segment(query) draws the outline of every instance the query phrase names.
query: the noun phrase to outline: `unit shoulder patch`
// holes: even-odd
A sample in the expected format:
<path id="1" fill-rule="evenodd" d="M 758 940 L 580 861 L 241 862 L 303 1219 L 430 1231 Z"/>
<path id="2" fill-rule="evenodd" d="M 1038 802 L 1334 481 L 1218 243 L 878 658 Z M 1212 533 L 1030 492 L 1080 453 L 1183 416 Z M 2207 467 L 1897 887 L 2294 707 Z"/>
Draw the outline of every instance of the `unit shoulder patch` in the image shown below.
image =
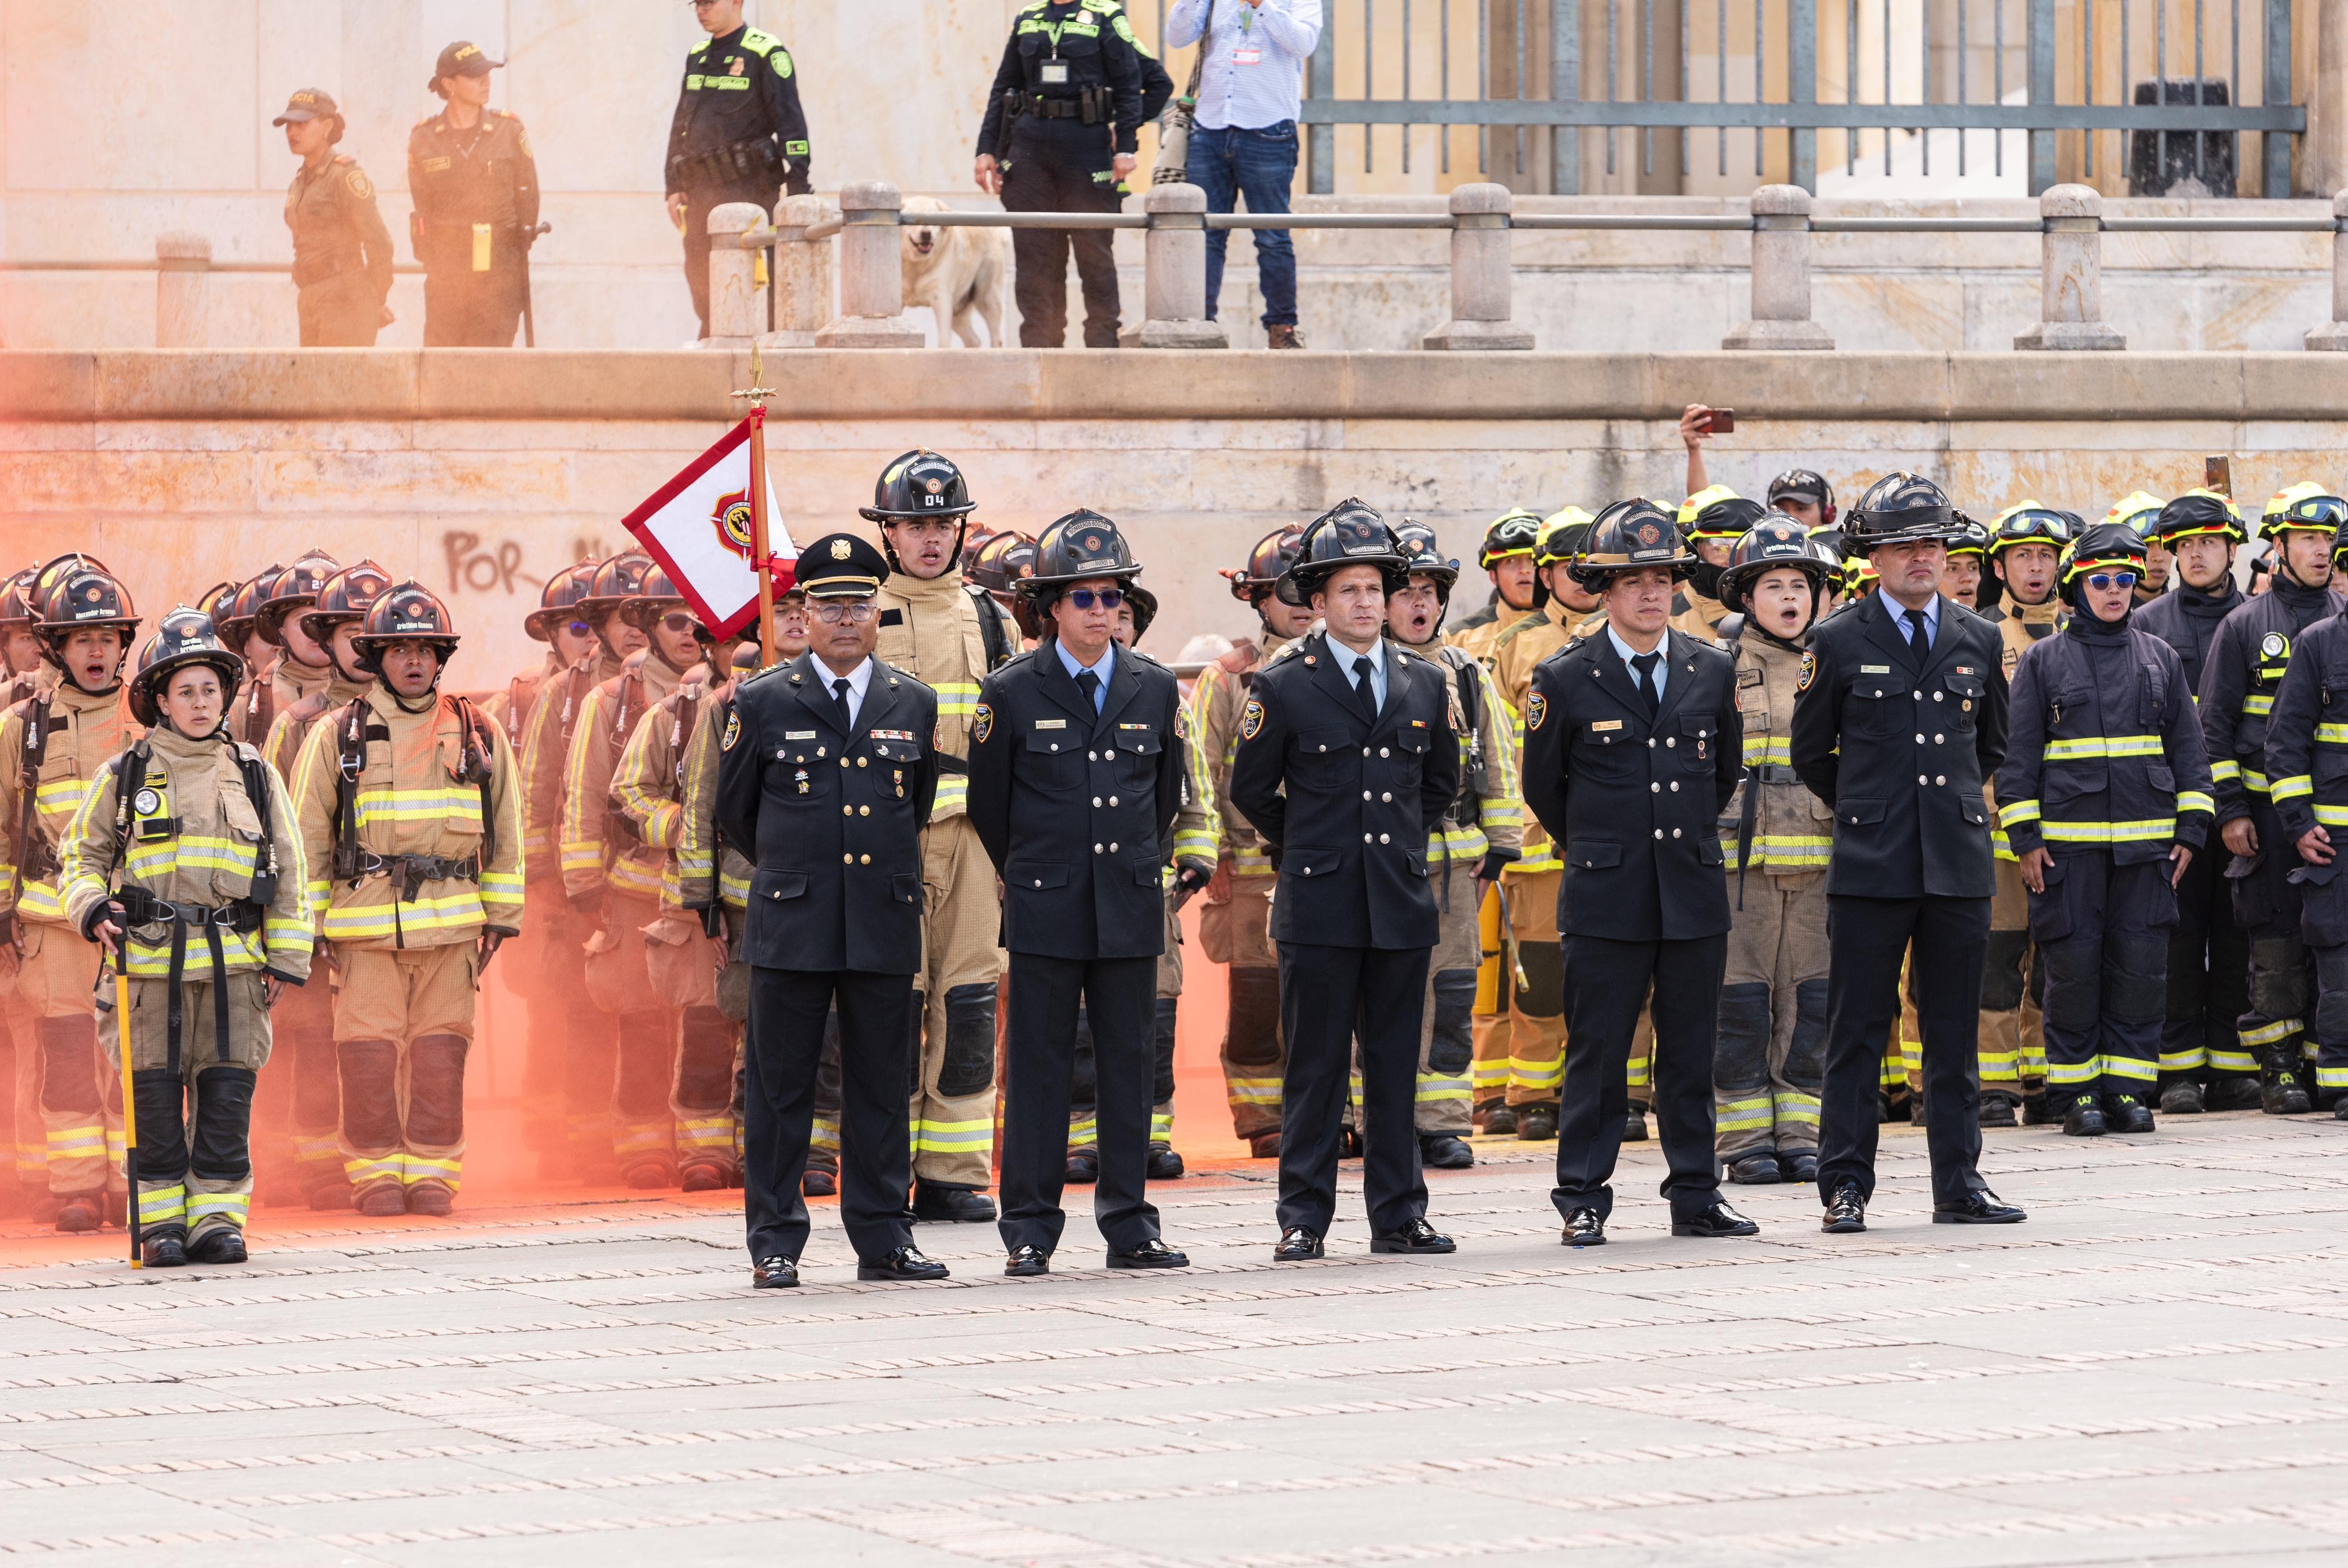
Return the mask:
<path id="1" fill-rule="evenodd" d="M 362 170 L 354 167 L 345 173 L 345 186 L 354 197 L 364 200 L 371 198 L 374 192 L 371 183 Z"/>
<path id="2" fill-rule="evenodd" d="M 1817 658 L 1815 651 L 1806 649 L 1802 655 L 1797 686 L 1797 692 L 1807 690 L 1815 681 L 1817 671 Z"/>
<path id="3" fill-rule="evenodd" d="M 1538 730 L 1545 721 L 1548 706 L 1545 694 L 1535 688 L 1528 697 L 1527 720 L 1529 730 Z"/>
<path id="4" fill-rule="evenodd" d="M 973 740 L 979 744 L 985 744 L 991 736 L 994 721 L 994 716 L 990 705 L 981 702 L 975 708 L 973 728 Z"/>
<path id="5" fill-rule="evenodd" d="M 726 725 L 721 741 L 721 750 L 729 751 L 734 748 L 741 737 L 742 727 L 739 713 L 736 711 L 728 715 Z"/>
<path id="6" fill-rule="evenodd" d="M 1251 698 L 1243 707 L 1241 728 L 1242 740 L 1252 740 L 1260 733 L 1264 718 L 1264 711 L 1261 701 Z"/>

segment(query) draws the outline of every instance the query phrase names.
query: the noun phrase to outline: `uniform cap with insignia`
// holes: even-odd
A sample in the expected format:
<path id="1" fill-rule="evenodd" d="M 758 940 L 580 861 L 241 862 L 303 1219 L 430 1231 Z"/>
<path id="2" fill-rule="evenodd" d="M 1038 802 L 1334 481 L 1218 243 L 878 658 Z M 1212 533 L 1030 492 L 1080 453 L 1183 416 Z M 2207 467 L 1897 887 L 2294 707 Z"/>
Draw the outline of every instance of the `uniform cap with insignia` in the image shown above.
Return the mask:
<path id="1" fill-rule="evenodd" d="M 874 595 L 891 573 L 889 562 L 878 549 L 859 535 L 838 533 L 815 540 L 803 551 L 798 562 L 798 584 L 810 598 L 863 598 Z"/>
<path id="2" fill-rule="evenodd" d="M 484 51 L 469 41 L 458 41 L 446 46 L 440 52 L 433 77 L 427 82 L 427 90 L 439 91 L 438 83 L 442 78 L 453 77 L 479 77 L 486 76 L 505 63 L 489 58 Z"/>
<path id="3" fill-rule="evenodd" d="M 324 118 L 341 119 L 335 100 L 321 89 L 303 88 L 295 91 L 290 96 L 286 108 L 272 122 L 273 126 L 282 127 L 290 123 L 304 123 Z"/>

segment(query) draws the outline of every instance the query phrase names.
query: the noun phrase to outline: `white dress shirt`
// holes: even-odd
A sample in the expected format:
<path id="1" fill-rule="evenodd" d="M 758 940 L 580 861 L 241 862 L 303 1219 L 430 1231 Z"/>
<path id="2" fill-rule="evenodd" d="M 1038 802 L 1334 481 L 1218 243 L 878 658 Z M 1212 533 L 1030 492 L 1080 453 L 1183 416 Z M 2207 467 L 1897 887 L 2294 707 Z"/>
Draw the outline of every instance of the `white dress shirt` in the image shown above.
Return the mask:
<path id="1" fill-rule="evenodd" d="M 1165 41 L 1169 48 L 1188 47 L 1207 33 L 1210 46 L 1200 83 L 1194 121 L 1200 129 L 1264 129 L 1298 119 L 1303 71 L 1318 45 L 1323 26 L 1323 0 L 1264 0 L 1259 8 L 1241 0 L 1177 0 L 1167 15 Z"/>
<path id="2" fill-rule="evenodd" d="M 814 660 L 815 673 L 823 682 L 823 696 L 826 700 L 837 701 L 836 682 L 844 677 L 849 683 L 847 697 L 850 728 L 854 729 L 875 669 L 875 660 L 869 655 L 845 677 L 840 676 L 819 659 Z"/>

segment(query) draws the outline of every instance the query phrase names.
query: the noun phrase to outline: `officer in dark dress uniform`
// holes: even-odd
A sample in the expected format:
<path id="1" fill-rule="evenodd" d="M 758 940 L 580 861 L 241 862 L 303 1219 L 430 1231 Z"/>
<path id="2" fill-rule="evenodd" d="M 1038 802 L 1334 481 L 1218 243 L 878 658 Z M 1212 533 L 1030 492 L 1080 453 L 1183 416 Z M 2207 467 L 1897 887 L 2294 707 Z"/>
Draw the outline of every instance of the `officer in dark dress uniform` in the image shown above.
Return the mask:
<path id="1" fill-rule="evenodd" d="M 426 273 L 425 346 L 510 346 L 526 302 L 528 254 L 538 225 L 541 195 L 529 139 L 518 118 L 486 106 L 488 77 L 499 65 L 476 45 L 459 40 L 442 50 L 429 88 L 449 106 L 412 128 L 407 154 L 412 199 L 411 245 Z"/>
<path id="2" fill-rule="evenodd" d="M 1596 519 L 1568 568 L 1578 586 L 1602 596 L 1606 627 L 1567 645 L 1537 666 L 1526 702 L 1525 801 L 1563 851 L 1557 926 L 1563 937 L 1567 1036 L 1554 1202 L 1566 1222 L 1562 1241 L 1570 1247 L 1602 1244 L 1628 1105 L 1626 1070 L 1640 1015 L 1653 988 L 1653 1099 L 1669 1172 L 1661 1191 L 1670 1201 L 1675 1236 L 1751 1236 L 1758 1228 L 1720 1199 L 1715 1157 L 1714 1048 L 1731 919 L 1717 821 L 1744 775 L 1734 660 L 1717 646 L 1670 628 L 1674 584 L 1688 575 L 1695 561 L 1669 512 L 1643 498 L 1614 503 Z"/>
<path id="3" fill-rule="evenodd" d="M 1017 11 L 979 131 L 975 172 L 980 190 L 1000 194 L 1006 210 L 1113 212 L 1119 208 L 1117 184 L 1137 166 L 1138 128 L 1143 122 L 1143 57 L 1119 0 L 1031 0 Z M 1073 248 L 1086 307 L 1086 347 L 1117 346 L 1120 294 L 1110 232 L 1022 229 L 1014 232 L 1014 284 L 1024 347 L 1061 347 L 1066 337 L 1066 263 Z"/>
<path id="4" fill-rule="evenodd" d="M 1947 540 L 1962 527 L 1946 495 L 1929 480 L 1897 472 L 1879 481 L 1845 519 L 1848 542 L 1879 573 L 1879 589 L 1818 625 L 1798 681 L 1789 752 L 1800 780 L 1835 810 L 1836 837 L 1829 870 L 1829 1012 L 1818 1181 L 1829 1234 L 1861 1231 L 1873 1184 L 1881 1057 L 1897 1016 L 1901 963 L 1912 939 L 1920 958 L 1912 977 L 1921 1037 L 1922 1083 L 1936 1223 L 2012 1223 L 2026 1217 L 1989 1192 L 1979 1173 L 1978 1020 L 1994 876 L 1984 781 L 2005 755 L 2008 696 L 1995 626 L 1938 593 Z"/>
<path id="5" fill-rule="evenodd" d="M 665 183 L 671 220 L 682 224 L 686 279 L 703 336 L 708 334 L 709 240 L 706 219 L 717 205 L 747 201 L 772 215 L 778 195 L 810 192 L 808 131 L 792 57 L 777 37 L 743 24 L 741 0 L 718 0 L 695 6 L 701 23 L 713 30 L 709 41 L 689 54 L 668 140 Z"/>
<path id="6" fill-rule="evenodd" d="M 1179 685 L 1161 665 L 1113 642 L 1119 607 L 1139 569 L 1113 521 L 1084 510 L 1057 520 L 1039 539 L 1036 574 L 1020 584 L 1052 635 L 984 680 L 971 732 L 969 816 L 1003 885 L 1003 941 L 1009 954 L 1010 1017 L 1002 1173 L 1007 1275 L 1044 1274 L 1063 1231 L 1071 1086 L 1080 1006 L 1088 1017 L 1094 1047 L 1099 1160 L 1095 1212 L 1112 1269 L 1177 1267 L 1189 1260 L 1159 1239 L 1158 1212 L 1145 1198 L 1152 1111 L 1157 972 L 1166 940 L 1162 867 L 1182 792 L 1185 740 Z"/>
<path id="7" fill-rule="evenodd" d="M 860 538 L 839 533 L 817 540 L 799 557 L 798 583 L 810 601 L 810 652 L 742 682 L 722 740 L 716 820 L 720 838 L 754 861 L 742 954 L 751 972 L 745 1091 L 744 1176 L 747 1238 L 757 1287 L 794 1287 L 809 1223 L 801 1194 L 827 1014 L 836 1005 L 842 1079 L 841 1217 L 863 1279 L 932 1280 L 948 1273 L 912 1246 L 905 1206 L 911 1176 L 907 1104 L 913 979 L 920 966 L 923 895 L 920 839 L 937 788 L 936 696 L 930 687 L 871 657 L 878 633 L 875 594 L 890 573 L 879 551 Z"/>
<path id="8" fill-rule="evenodd" d="M 1320 1258 L 1332 1217 L 1354 1039 L 1359 1035 L 1363 1097 L 1364 1184 L 1374 1253 L 1451 1253 L 1454 1243 L 1425 1221 L 1426 1191 L 1415 1124 L 1416 1083 L 1429 957 L 1440 934 L 1438 907 L 1427 879 L 1426 843 L 1457 796 L 1460 757 L 1447 671 L 1382 636 L 1386 596 L 1406 583 L 1408 562 L 1378 513 L 1351 498 L 1310 525 L 1277 592 L 1287 603 L 1311 606 L 1328 626 L 1291 644 L 1256 677 L 1244 707 L 1231 780 L 1231 799 L 1270 846 L 1279 869 L 1272 914 L 1288 1057 L 1283 1076 L 1277 1262 Z"/>

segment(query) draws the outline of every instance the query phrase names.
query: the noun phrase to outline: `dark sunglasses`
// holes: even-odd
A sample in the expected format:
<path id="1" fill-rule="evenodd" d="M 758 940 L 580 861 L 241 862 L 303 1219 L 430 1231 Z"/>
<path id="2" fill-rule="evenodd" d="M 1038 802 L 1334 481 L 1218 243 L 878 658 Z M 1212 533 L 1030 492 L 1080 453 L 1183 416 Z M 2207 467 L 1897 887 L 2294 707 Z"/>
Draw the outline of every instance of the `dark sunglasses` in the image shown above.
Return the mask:
<path id="1" fill-rule="evenodd" d="M 585 638 L 592 635 L 594 629 L 587 620 L 581 618 L 574 618 L 568 622 L 564 629 L 571 634 L 576 637 Z"/>
<path id="2" fill-rule="evenodd" d="M 1100 607 L 1115 610 L 1124 603 L 1126 595 L 1120 589 L 1094 590 L 1079 588 L 1067 591 L 1066 597 L 1079 610 L 1090 610 L 1097 603 Z"/>
<path id="3" fill-rule="evenodd" d="M 2086 580 L 2089 586 L 2099 591 L 2106 591 L 2114 588 L 2131 589 L 2139 582 L 2139 574 L 2134 572 L 2121 572 L 2114 573 L 2103 572 L 2090 574 Z"/>
<path id="4" fill-rule="evenodd" d="M 671 633 L 681 634 L 694 629 L 696 624 L 693 616 L 686 613 L 679 611 L 667 613 L 661 617 L 658 624 L 662 628 Z"/>

